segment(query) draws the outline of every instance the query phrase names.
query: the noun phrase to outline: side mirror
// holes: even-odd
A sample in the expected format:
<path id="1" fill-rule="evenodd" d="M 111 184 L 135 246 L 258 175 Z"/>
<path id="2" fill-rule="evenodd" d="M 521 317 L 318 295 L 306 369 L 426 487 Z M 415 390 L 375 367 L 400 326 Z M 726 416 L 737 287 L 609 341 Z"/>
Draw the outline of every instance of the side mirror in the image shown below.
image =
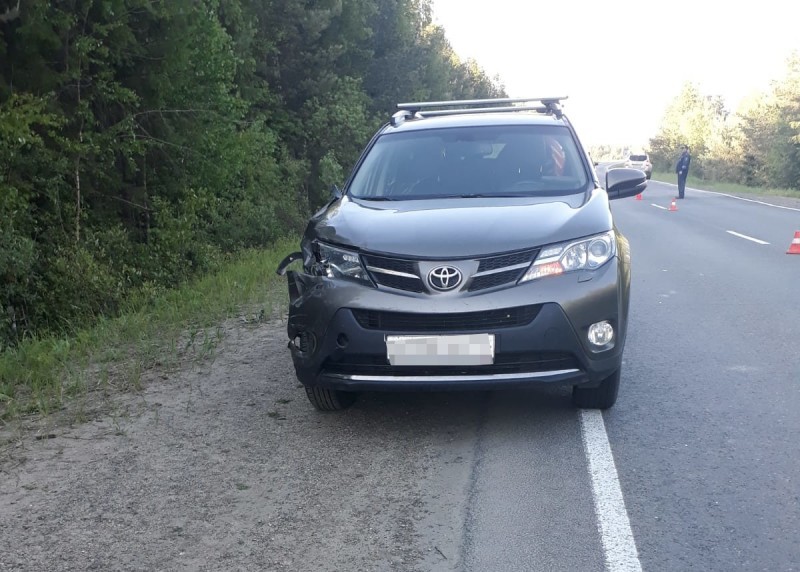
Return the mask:
<path id="1" fill-rule="evenodd" d="M 647 185 L 647 179 L 644 172 L 636 169 L 624 168 L 611 169 L 606 172 L 606 190 L 610 200 L 629 197 L 636 195 L 644 191 Z"/>

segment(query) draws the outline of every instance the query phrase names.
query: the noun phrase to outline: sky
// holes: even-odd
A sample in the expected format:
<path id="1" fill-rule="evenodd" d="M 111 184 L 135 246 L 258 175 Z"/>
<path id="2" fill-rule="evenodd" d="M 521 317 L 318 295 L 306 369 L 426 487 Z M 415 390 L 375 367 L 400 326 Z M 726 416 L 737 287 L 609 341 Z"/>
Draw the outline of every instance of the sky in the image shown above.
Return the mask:
<path id="1" fill-rule="evenodd" d="M 643 146 L 657 131 L 665 110 L 687 81 L 695 83 L 705 95 L 722 95 L 729 109 L 735 110 L 746 96 L 769 89 L 770 82 L 783 76 L 786 62 L 793 50 L 800 52 L 800 2 L 796 0 L 760 0 L 752 2 L 705 0 L 627 0 L 563 0 L 546 2 L 538 0 L 433 0 L 434 21 L 445 28 L 447 38 L 461 59 L 473 58 L 491 76 L 498 75 L 510 97 L 536 97 L 569 96 L 563 107 L 585 145 L 605 144 Z"/>

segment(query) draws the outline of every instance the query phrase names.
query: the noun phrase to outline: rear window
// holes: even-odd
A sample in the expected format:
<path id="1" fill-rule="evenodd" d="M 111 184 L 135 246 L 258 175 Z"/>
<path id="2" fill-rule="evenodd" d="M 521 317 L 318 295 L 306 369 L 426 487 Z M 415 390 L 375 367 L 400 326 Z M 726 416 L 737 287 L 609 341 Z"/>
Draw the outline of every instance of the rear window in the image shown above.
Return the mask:
<path id="1" fill-rule="evenodd" d="M 630 155 L 630 160 L 633 161 L 646 161 L 647 159 L 647 155 Z"/>
<path id="2" fill-rule="evenodd" d="M 589 180 L 580 154 L 568 128 L 553 126 L 482 126 L 478 127 L 435 129 L 382 135 L 370 150 L 352 180 L 348 190 L 352 197 L 369 199 L 406 200 L 468 196 L 512 196 L 563 195 L 584 191 Z"/>

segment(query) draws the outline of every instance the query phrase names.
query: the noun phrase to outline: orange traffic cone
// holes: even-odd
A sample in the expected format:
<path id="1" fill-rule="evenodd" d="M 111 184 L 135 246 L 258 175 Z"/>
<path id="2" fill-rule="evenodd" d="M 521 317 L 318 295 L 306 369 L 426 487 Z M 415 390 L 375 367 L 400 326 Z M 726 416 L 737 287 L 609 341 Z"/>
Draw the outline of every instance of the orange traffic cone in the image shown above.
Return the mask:
<path id="1" fill-rule="evenodd" d="M 673 198 L 670 206 L 668 210 L 671 211 L 677 211 L 676 200 L 677 199 Z"/>
<path id="2" fill-rule="evenodd" d="M 787 254 L 800 254 L 800 231 L 796 231 L 793 239 L 788 250 L 787 249 Z"/>
<path id="3" fill-rule="evenodd" d="M 639 201 L 643 200 L 642 194 L 640 193 L 636 195 L 635 200 Z"/>

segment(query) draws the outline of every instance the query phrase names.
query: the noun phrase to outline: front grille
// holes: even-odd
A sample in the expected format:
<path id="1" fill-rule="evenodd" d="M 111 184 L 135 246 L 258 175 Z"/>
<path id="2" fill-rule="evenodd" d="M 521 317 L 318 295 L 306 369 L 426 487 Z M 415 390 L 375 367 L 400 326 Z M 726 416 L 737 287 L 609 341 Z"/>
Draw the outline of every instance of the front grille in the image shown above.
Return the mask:
<path id="1" fill-rule="evenodd" d="M 572 354 L 559 352 L 528 352 L 524 353 L 508 353 L 495 355 L 495 364 L 475 366 L 393 366 L 389 364 L 385 355 L 348 355 L 341 361 L 326 361 L 323 367 L 324 373 L 346 375 L 401 376 L 432 376 L 441 375 L 456 376 L 535 373 L 560 370 L 581 369 L 580 363 Z"/>
<path id="2" fill-rule="evenodd" d="M 417 275 L 416 263 L 414 261 L 402 259 L 393 258 L 371 255 L 363 255 L 364 261 L 368 267 L 373 267 L 398 272 L 400 272 Z"/>
<path id="3" fill-rule="evenodd" d="M 531 323 L 541 308 L 540 304 L 519 307 L 468 313 L 433 314 L 389 312 L 370 310 L 353 310 L 353 315 L 361 326 L 366 329 L 395 332 L 450 332 L 483 331 L 522 326 Z"/>
<path id="4" fill-rule="evenodd" d="M 416 263 L 410 260 L 400 259 L 371 255 L 364 255 L 363 258 L 372 278 L 380 285 L 391 288 L 412 292 L 420 293 L 425 291 L 422 281 L 418 276 L 417 267 Z M 397 272 L 415 276 L 399 276 L 390 272 Z M 385 270 L 389 272 L 382 272 L 379 270 Z"/>
<path id="5" fill-rule="evenodd" d="M 479 273 L 498 269 L 525 263 L 532 263 L 535 257 L 538 253 L 538 249 L 525 251 L 481 259 L 478 270 Z"/>
<path id="6" fill-rule="evenodd" d="M 411 292 L 421 293 L 425 291 L 422 281 L 418 278 L 405 277 L 373 272 L 372 275 L 376 282 L 383 286 Z"/>
<path id="7" fill-rule="evenodd" d="M 495 287 L 510 283 L 515 283 L 522 275 L 527 270 L 524 268 L 500 272 L 474 278 L 470 284 L 469 291 L 477 291 Z"/>
<path id="8" fill-rule="evenodd" d="M 395 258 L 368 254 L 364 254 L 363 259 L 373 279 L 378 285 L 415 293 L 422 293 L 428 291 L 418 273 L 418 260 Z M 521 276 L 525 268 L 509 270 L 502 269 L 523 264 L 530 264 L 535 258 L 538 253 L 537 249 L 498 255 L 479 259 L 478 273 L 496 271 L 491 274 L 475 277 L 471 282 L 468 291 L 473 292 L 501 286 L 514 284 Z M 398 277 L 397 273 L 406 274 Z M 450 261 L 457 265 L 457 261 Z"/>

